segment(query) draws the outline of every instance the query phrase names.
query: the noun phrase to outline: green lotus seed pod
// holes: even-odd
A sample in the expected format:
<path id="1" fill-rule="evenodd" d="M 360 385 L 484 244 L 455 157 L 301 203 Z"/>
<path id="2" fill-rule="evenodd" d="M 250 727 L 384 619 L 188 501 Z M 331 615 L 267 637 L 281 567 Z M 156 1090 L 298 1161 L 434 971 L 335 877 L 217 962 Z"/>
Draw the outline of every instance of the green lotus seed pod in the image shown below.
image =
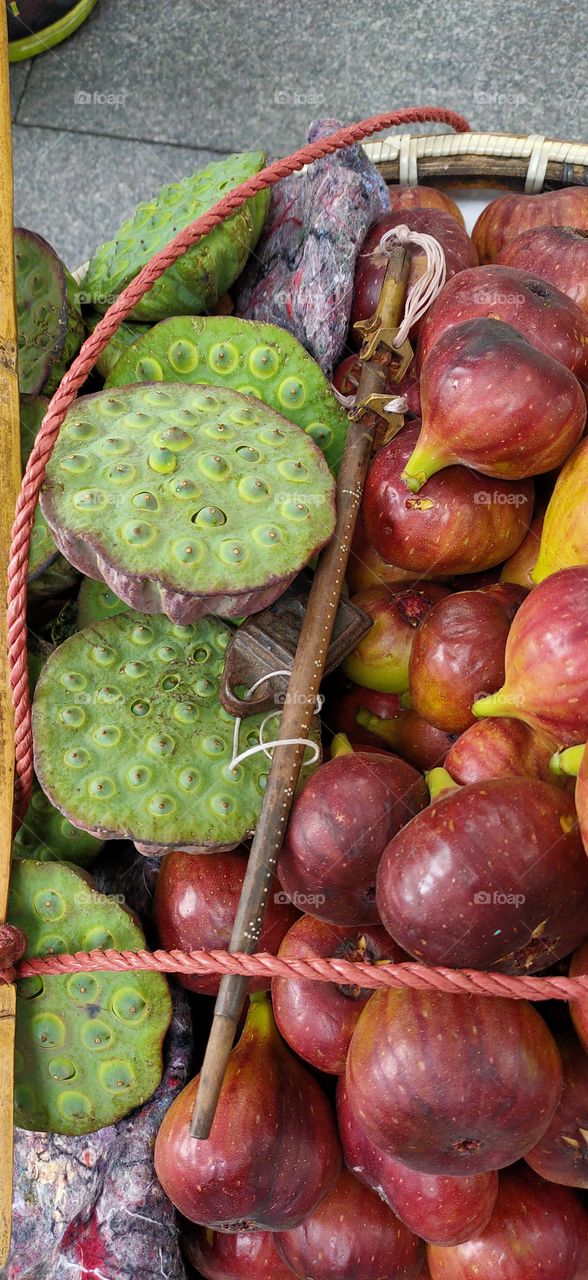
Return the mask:
<path id="1" fill-rule="evenodd" d="M 35 779 L 28 809 L 13 842 L 13 857 L 42 861 L 64 861 L 83 867 L 89 866 L 95 860 L 103 845 L 102 841 L 73 826 L 49 801 Z M 81 708 L 75 708 L 82 715 Z"/>
<path id="2" fill-rule="evenodd" d="M 77 603 L 77 629 L 81 630 L 92 623 L 101 621 L 118 613 L 129 610 L 127 606 L 118 598 L 104 582 L 84 577 L 80 586 Z"/>
<path id="3" fill-rule="evenodd" d="M 104 311 L 156 253 L 165 247 L 181 230 L 207 211 L 232 189 L 257 173 L 265 162 L 262 151 L 227 156 L 179 182 L 162 187 L 155 198 L 139 205 L 134 215 L 119 228 L 113 240 L 100 247 L 90 262 L 83 286 L 85 296 L 97 310 Z M 203 238 L 166 270 L 132 311 L 131 318 L 140 321 L 156 321 L 171 315 L 196 314 L 212 308 L 241 272 L 260 234 L 269 204 L 269 191 L 263 191 L 250 199 L 228 219 Z"/>
<path id="4" fill-rule="evenodd" d="M 118 613 L 70 637 L 49 658 L 38 680 L 33 707 L 35 766 L 39 782 L 51 803 L 75 825 L 102 839 L 129 838 L 144 852 L 159 854 L 171 849 L 209 851 L 233 848 L 253 833 L 258 819 L 270 762 L 262 750 L 232 769 L 235 720 L 223 708 L 218 697 L 225 652 L 233 631 L 219 620 L 209 616 L 189 626 L 172 625 L 164 616 Z M 249 716 L 239 731 L 239 753 L 259 742 L 264 715 Z M 263 731 L 266 742 L 279 738 L 280 716 L 278 707 Z M 303 780 L 311 767 L 304 765 Z"/>
<path id="5" fill-rule="evenodd" d="M 28 978 L 17 983 L 14 1122 L 21 1128 L 72 1135 L 91 1133 L 122 1118 L 152 1095 L 162 1078 L 162 1043 L 171 1019 L 172 1007 L 168 984 L 161 974 L 137 971 L 119 974 L 102 972 Z M 99 893 L 89 875 L 66 863 L 16 860 L 13 865 L 9 904 L 10 920 L 24 931 L 28 941 L 27 957 L 109 948 L 121 950 L 142 950 L 147 942 L 134 916 L 116 898 Z"/>
<path id="6" fill-rule="evenodd" d="M 19 386 L 21 393 L 52 395 L 81 345 L 84 335 L 84 327 L 79 304 L 79 290 L 74 280 L 49 244 L 41 237 L 28 230 L 17 228 L 14 233 L 16 280 Z"/>
<path id="7" fill-rule="evenodd" d="M 96 361 L 96 370 L 105 380 L 112 373 L 116 364 L 127 348 L 148 332 L 148 326 L 137 322 L 123 321 L 119 326 Z M 85 320 L 88 331 L 92 333 L 99 321 L 103 318 L 100 314 L 93 312 L 86 315 Z M 79 287 L 83 290 L 83 284 Z"/>
<path id="8" fill-rule="evenodd" d="M 321 448 L 335 474 L 342 457 L 348 424 L 347 414 L 337 400 L 322 370 L 294 337 L 275 325 L 244 320 L 234 316 L 176 316 L 157 324 L 126 348 L 107 380 L 107 386 L 115 387 L 148 380 L 194 382 L 230 387 L 247 395 L 254 395 L 308 433 Z"/>
<path id="9" fill-rule="evenodd" d="M 334 481 L 321 452 L 310 436 L 259 400 L 229 388 L 195 384 L 159 383 L 132 386 L 83 397 L 72 406 L 58 436 L 41 495 L 41 508 L 59 548 L 80 571 L 94 578 L 102 577 L 117 597 L 134 609 L 165 613 L 173 622 L 188 623 L 207 613 L 241 617 L 271 604 L 334 532 Z M 71 470 L 72 454 L 76 459 L 81 470 Z"/>

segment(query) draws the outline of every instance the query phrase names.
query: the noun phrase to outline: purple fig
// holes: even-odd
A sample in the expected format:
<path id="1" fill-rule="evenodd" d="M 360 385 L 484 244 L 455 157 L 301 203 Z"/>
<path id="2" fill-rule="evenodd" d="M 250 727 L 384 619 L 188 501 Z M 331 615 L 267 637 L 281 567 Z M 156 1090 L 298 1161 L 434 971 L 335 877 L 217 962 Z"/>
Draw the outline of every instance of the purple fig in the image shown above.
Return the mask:
<path id="1" fill-rule="evenodd" d="M 426 964 L 494 970 L 513 974 L 538 972 L 568 954 L 588 933 L 588 861 L 579 832 L 573 797 L 561 788 L 528 777 L 501 777 L 447 791 L 411 821 L 385 848 L 378 868 L 376 901 L 382 922 L 401 947 Z"/>
<path id="2" fill-rule="evenodd" d="M 518 718 L 535 728 L 551 733 L 561 746 L 584 742 L 588 736 L 588 649 L 586 643 L 588 608 L 588 566 L 578 566 L 557 572 L 548 577 L 525 599 L 514 620 L 507 640 L 505 656 L 505 681 L 501 689 L 475 703 L 472 710 L 477 717 L 497 716 Z"/>
<path id="3" fill-rule="evenodd" d="M 561 1098 L 549 1126 L 536 1146 L 526 1153 L 525 1159 L 535 1172 L 550 1182 L 572 1187 L 588 1189 L 588 1055 L 570 1028 L 558 1035 L 557 1041 L 563 1064 L 564 1084 Z"/>
<path id="4" fill-rule="evenodd" d="M 446 597 L 436 603 L 415 633 L 409 664 L 409 687 L 413 709 L 435 727 L 450 733 L 461 733 L 475 721 L 471 709 L 473 701 L 482 696 L 481 691 L 492 692 L 499 688 L 504 678 L 504 655 L 510 624 L 506 611 L 498 601 L 482 591 L 463 591 Z"/>
<path id="5" fill-rule="evenodd" d="M 498 1189 L 498 1176 L 495 1171 L 459 1177 L 419 1173 L 379 1149 L 363 1132 L 349 1104 L 344 1077 L 340 1077 L 337 1089 L 337 1109 L 339 1130 L 345 1163 L 358 1178 L 377 1193 L 407 1226 L 426 1241 L 442 1245 L 459 1243 L 482 1229 L 491 1217 Z"/>
<path id="6" fill-rule="evenodd" d="M 266 997 L 254 995 L 242 1035 L 230 1057 L 209 1139 L 196 1141 L 190 1134 L 190 1120 L 200 1077 L 195 1077 L 170 1106 L 159 1131 L 155 1148 L 155 1170 L 166 1194 L 185 1217 L 204 1226 L 223 1231 L 289 1229 L 308 1217 L 335 1185 L 341 1166 L 341 1154 L 331 1107 L 317 1082 L 291 1055 L 279 1037 Z"/>
<path id="7" fill-rule="evenodd" d="M 561 1094 L 563 1082 L 561 1060 L 553 1036 L 536 1010 L 523 1000 L 393 989 L 377 991 L 368 1002 L 356 1026 L 347 1060 L 346 1081 L 349 1103 L 367 1137 L 381 1149 L 419 1172 L 460 1176 L 496 1170 L 515 1162 L 538 1142 L 550 1122 Z"/>
<path id="8" fill-rule="evenodd" d="M 404 761 L 389 753 L 364 753 L 349 751 L 319 767 L 295 801 L 278 865 L 278 878 L 294 905 L 313 915 L 336 924 L 364 925 L 380 923 L 375 903 L 375 878 L 381 854 L 395 833 L 427 803 L 426 787 L 420 774 Z"/>
<path id="9" fill-rule="evenodd" d="M 276 1234 L 275 1243 L 281 1257 L 300 1280 L 365 1280 L 417 1280 L 423 1260 L 423 1243 L 397 1218 L 376 1194 L 355 1178 L 344 1168 L 336 1185 L 330 1194 L 303 1224 L 294 1229 Z"/>
<path id="10" fill-rule="evenodd" d="M 372 992 L 359 984 L 308 981 L 275 977 L 272 981 L 272 1004 L 278 1029 L 291 1048 L 301 1057 L 319 1070 L 338 1075 L 343 1071 L 352 1034 L 360 1014 Z M 348 926 L 338 926 L 305 914 L 289 929 L 279 949 L 280 958 L 336 958 L 369 964 L 399 963 L 409 958 L 393 941 L 382 925 L 354 929 Z"/>
<path id="11" fill-rule="evenodd" d="M 484 477 L 465 467 L 452 466 L 431 477 L 416 496 L 410 493 L 402 476 L 419 437 L 419 423 L 406 427 L 377 453 L 369 468 L 361 511 L 362 524 L 368 540 L 382 559 L 417 576 L 439 577 L 483 571 L 499 564 L 515 552 L 525 537 L 532 517 L 534 488 L 532 480 L 516 481 Z"/>

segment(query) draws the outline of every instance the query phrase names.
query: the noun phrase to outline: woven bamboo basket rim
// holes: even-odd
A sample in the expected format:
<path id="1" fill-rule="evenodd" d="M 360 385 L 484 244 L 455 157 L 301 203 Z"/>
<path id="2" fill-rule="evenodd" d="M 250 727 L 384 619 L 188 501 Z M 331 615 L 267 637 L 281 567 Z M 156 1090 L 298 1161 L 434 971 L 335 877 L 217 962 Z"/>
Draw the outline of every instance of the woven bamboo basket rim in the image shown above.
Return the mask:
<path id="1" fill-rule="evenodd" d="M 525 179 L 525 190 L 530 194 L 540 192 L 546 182 L 562 185 L 582 185 L 588 183 L 588 144 L 577 141 L 567 141 L 536 134 L 519 134 L 488 132 L 469 133 L 400 134 L 364 143 L 363 147 L 369 157 L 379 168 L 387 182 L 398 182 L 404 185 L 415 185 L 424 178 L 434 186 L 434 178 L 457 185 L 464 185 L 463 180 L 468 179 L 478 186 L 483 185 L 483 180 L 494 178 L 519 186 L 515 180 Z"/>

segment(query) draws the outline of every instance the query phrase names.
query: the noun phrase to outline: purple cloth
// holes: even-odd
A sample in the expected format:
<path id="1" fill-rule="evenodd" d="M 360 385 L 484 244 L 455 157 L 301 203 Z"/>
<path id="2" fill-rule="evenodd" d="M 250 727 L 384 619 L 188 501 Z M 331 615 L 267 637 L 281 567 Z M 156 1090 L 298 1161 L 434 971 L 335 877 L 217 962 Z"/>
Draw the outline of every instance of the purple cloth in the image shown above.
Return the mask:
<path id="1" fill-rule="evenodd" d="M 328 376 L 342 354 L 349 322 L 356 260 L 369 226 L 389 207 L 386 183 L 358 145 L 313 163 L 305 173 L 284 179 L 274 187 L 265 229 L 237 290 L 235 312 L 244 318 L 274 323 L 291 332 L 317 361 Z M 313 123 L 308 133 L 309 142 L 317 141 L 341 128 L 339 121 L 329 119 Z"/>
<path id="2" fill-rule="evenodd" d="M 165 1072 L 158 1090 L 146 1104 L 116 1124 L 79 1138 L 15 1130 L 15 1166 L 12 1246 L 8 1266 L 0 1274 L 4 1280 L 187 1280 L 179 1249 L 174 1209 L 156 1180 L 153 1164 L 153 1146 L 164 1114 L 189 1077 L 192 1051 L 191 1015 L 182 989 L 173 987 L 174 1014 L 165 1045 Z M 101 891 L 123 893 L 126 904 L 146 919 L 158 861 L 124 852 L 104 855 L 95 878 Z"/>

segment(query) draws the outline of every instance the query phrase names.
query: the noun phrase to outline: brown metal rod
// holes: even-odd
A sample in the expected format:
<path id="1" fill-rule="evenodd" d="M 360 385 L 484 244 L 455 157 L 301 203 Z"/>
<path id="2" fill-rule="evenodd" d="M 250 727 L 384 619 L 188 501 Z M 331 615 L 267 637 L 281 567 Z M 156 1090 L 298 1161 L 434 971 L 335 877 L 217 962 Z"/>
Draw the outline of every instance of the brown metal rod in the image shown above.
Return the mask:
<path id="1" fill-rule="evenodd" d="M 375 434 L 382 418 L 371 410 L 350 422 L 337 484 L 337 520 L 333 536 L 321 555 L 315 572 L 282 713 L 279 732 L 281 738 L 308 738 L 335 620 Z M 252 954 L 256 948 L 303 758 L 304 746 L 275 747 L 262 809 L 252 846 L 230 943 L 229 950 Z M 192 1118 L 191 1133 L 197 1139 L 209 1138 L 227 1062 L 247 992 L 247 979 L 227 974 L 221 981 Z M 376 316 L 382 329 L 396 329 L 402 316 L 410 258 L 403 247 L 392 250 Z M 360 406 L 368 396 L 384 392 L 392 354 L 376 351 L 373 358 L 363 364 L 355 405 Z"/>

